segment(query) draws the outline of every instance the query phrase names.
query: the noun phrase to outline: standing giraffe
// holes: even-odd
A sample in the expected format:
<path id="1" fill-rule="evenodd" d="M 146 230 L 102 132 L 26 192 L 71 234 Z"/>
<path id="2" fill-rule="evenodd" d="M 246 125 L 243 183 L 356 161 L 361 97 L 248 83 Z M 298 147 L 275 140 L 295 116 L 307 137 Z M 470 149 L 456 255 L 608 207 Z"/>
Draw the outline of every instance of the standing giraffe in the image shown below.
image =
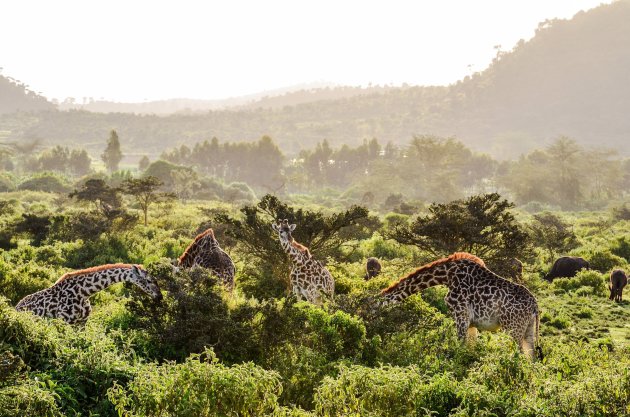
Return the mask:
<path id="1" fill-rule="evenodd" d="M 89 297 L 115 283 L 122 282 L 131 282 L 156 300 L 162 300 L 162 295 L 154 278 L 147 273 L 140 265 L 120 264 L 109 264 L 67 273 L 57 280 L 55 284 L 50 287 L 27 296 L 20 300 L 16 306 L 17 311 L 30 311 L 39 316 L 53 318 L 59 318 L 71 324 L 85 322 L 91 312 Z"/>
<path id="2" fill-rule="evenodd" d="M 334 281 L 329 271 L 322 265 L 320 261 L 314 259 L 307 248 L 294 240 L 290 233 L 297 228 L 295 224 L 289 225 L 288 220 L 286 219 L 278 224 L 272 224 L 272 228 L 278 233 L 281 245 L 285 252 L 288 254 L 293 266 L 290 273 L 290 279 L 291 289 L 298 299 L 303 298 L 312 303 L 317 304 L 322 304 L 322 297 L 332 299 L 334 295 Z"/>
<path id="3" fill-rule="evenodd" d="M 533 358 L 539 334 L 539 312 L 536 300 L 530 291 L 522 285 L 514 283 L 498 276 L 486 268 L 484 262 L 476 256 L 466 253 L 460 252 L 421 267 L 381 292 L 385 299 L 381 304 L 386 304 L 400 301 L 413 294 L 426 288 L 441 284 L 446 285 L 449 291 L 444 299 L 454 318 L 459 339 L 465 340 L 467 335 L 472 339 L 476 338 L 478 329 L 494 331 L 502 328 L 515 340 L 521 351 Z"/>
<path id="4" fill-rule="evenodd" d="M 232 291 L 234 287 L 235 266 L 230 256 L 221 249 L 214 235 L 213 230 L 210 228 L 195 237 L 194 241 L 190 244 L 178 260 L 177 268 L 191 268 L 194 266 L 200 266 L 208 269 L 221 280 L 228 289 Z"/>

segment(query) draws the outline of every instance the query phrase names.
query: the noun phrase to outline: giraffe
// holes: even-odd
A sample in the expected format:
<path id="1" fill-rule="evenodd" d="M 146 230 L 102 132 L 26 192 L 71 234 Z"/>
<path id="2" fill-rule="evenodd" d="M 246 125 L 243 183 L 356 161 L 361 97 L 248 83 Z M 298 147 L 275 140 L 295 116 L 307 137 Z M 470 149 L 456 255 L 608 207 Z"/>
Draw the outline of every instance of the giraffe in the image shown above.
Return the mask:
<path id="1" fill-rule="evenodd" d="M 278 233 L 281 245 L 284 250 L 288 255 L 292 263 L 292 268 L 290 274 L 290 279 L 291 289 L 298 299 L 303 298 L 312 303 L 321 305 L 323 297 L 332 299 L 334 295 L 334 281 L 329 271 L 324 267 L 320 261 L 314 259 L 307 248 L 294 240 L 290 233 L 297 228 L 295 224 L 289 225 L 288 220 L 286 219 L 277 224 L 273 223 L 272 228 Z"/>
<path id="2" fill-rule="evenodd" d="M 537 346 L 539 331 L 539 311 L 536 299 L 527 288 L 498 276 L 485 267 L 484 261 L 475 256 L 461 251 L 423 266 L 398 281 L 382 291 L 382 305 L 400 301 L 413 294 L 426 288 L 441 284 L 446 285 L 449 291 L 445 298 L 446 303 L 454 318 L 460 340 L 475 340 L 478 330 L 495 331 L 502 328 L 515 340 L 521 352 L 525 353 L 533 359 L 535 349 L 540 350 Z"/>
<path id="3" fill-rule="evenodd" d="M 53 318 L 59 318 L 71 324 L 85 322 L 91 312 L 89 297 L 115 283 L 122 282 L 131 282 L 153 298 L 158 301 L 162 299 L 162 295 L 156 281 L 141 265 L 119 264 L 108 264 L 67 273 L 62 276 L 50 287 L 29 295 L 20 300 L 16 306 L 17 311 L 30 311 L 39 316 Z"/>
<path id="4" fill-rule="evenodd" d="M 221 280 L 228 289 L 232 291 L 234 287 L 235 266 L 230 256 L 221 249 L 214 235 L 213 229 L 209 228 L 195 237 L 194 241 L 190 244 L 178 260 L 176 271 L 180 268 L 191 268 L 197 265 L 208 269 Z"/>

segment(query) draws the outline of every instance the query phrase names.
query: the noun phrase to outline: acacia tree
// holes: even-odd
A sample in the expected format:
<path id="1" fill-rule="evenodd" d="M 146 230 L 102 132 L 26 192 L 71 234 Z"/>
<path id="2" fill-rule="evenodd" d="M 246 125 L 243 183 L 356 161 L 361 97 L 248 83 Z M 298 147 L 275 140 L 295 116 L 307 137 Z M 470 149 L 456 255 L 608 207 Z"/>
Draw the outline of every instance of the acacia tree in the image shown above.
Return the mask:
<path id="1" fill-rule="evenodd" d="M 388 237 L 404 244 L 414 245 L 434 257 L 443 257 L 459 251 L 469 252 L 482 258 L 491 269 L 500 274 L 510 272 L 507 268 L 511 258 L 528 259 L 531 253 L 528 236 L 510 211 L 515 206 L 506 200 L 502 200 L 500 194 L 490 193 L 453 201 L 448 203 L 434 203 L 428 208 L 429 214 L 417 217 L 412 223 L 395 223 L 387 233 Z"/>
<path id="2" fill-rule="evenodd" d="M 119 164 L 122 158 L 122 153 L 120 147 L 120 142 L 116 131 L 112 130 L 109 137 L 106 148 L 101 157 L 105 164 L 109 172 L 113 172 L 118 170 Z"/>
<path id="3" fill-rule="evenodd" d="M 151 205 L 155 203 L 163 202 L 174 199 L 174 195 L 170 193 L 160 192 L 160 188 L 164 183 L 156 177 L 150 176 L 139 178 L 140 179 L 130 178 L 123 181 L 121 185 L 121 190 L 126 194 L 133 196 L 139 204 L 144 216 L 144 225 L 148 226 L 148 210 Z"/>
<path id="4" fill-rule="evenodd" d="M 577 238 L 572 230 L 570 225 L 557 216 L 552 213 L 546 212 L 533 215 L 534 221 L 528 226 L 533 243 L 545 250 L 549 256 L 549 260 L 553 260 L 556 254 L 561 253 L 565 253 L 578 246 Z"/>
<path id="5" fill-rule="evenodd" d="M 257 282 L 267 280 L 276 282 L 275 290 L 287 286 L 290 267 L 290 261 L 278 241 L 277 235 L 271 227 L 272 222 L 282 219 L 288 219 L 290 223 L 295 223 L 297 227 L 293 234 L 296 240 L 307 247 L 316 259 L 324 260 L 328 257 L 335 259 L 345 259 L 354 248 L 349 242 L 369 237 L 375 229 L 380 226 L 378 219 L 369 216 L 368 210 L 364 207 L 354 206 L 345 211 L 326 215 L 320 211 L 316 212 L 292 207 L 281 201 L 276 197 L 268 194 L 263 197 L 257 205 L 242 207 L 240 217 L 234 217 L 227 213 L 221 212 L 214 215 L 213 223 L 225 225 L 225 233 L 244 248 L 243 252 L 252 260 L 248 264 L 256 267 L 251 273 L 258 276 Z"/>

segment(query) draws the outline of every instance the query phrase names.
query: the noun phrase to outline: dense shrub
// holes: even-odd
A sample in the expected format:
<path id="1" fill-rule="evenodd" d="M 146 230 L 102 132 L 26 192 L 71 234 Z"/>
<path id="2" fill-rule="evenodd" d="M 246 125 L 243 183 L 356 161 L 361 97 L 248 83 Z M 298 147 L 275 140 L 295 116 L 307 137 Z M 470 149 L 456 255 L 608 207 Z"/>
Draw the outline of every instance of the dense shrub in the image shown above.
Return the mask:
<path id="1" fill-rule="evenodd" d="M 52 193 L 66 193 L 70 191 L 70 187 L 66 184 L 64 180 L 57 175 L 49 173 L 45 173 L 33 177 L 22 182 L 18 187 L 19 190 L 42 191 Z"/>
<path id="2" fill-rule="evenodd" d="M 583 288 L 587 291 L 580 291 L 584 295 L 596 295 L 601 296 L 606 295 L 607 287 L 607 278 L 598 272 L 590 270 L 582 270 L 577 273 L 575 277 L 569 278 L 555 278 L 551 285 L 552 288 L 560 292 L 565 292 L 574 291 Z"/>
<path id="3" fill-rule="evenodd" d="M 30 379 L 21 381 L 6 386 L 0 385 L 0 417 L 32 416 L 43 417 L 63 417 L 64 415 L 56 402 L 58 398 L 52 390 L 44 383 Z"/>
<path id="4" fill-rule="evenodd" d="M 146 415 L 172 417 L 190 417 L 249 416 L 254 417 L 273 412 L 278 406 L 277 400 L 282 390 L 278 375 L 274 372 L 265 370 L 251 363 L 247 363 L 228 367 L 218 363 L 212 351 L 206 350 L 203 354 L 193 355 L 181 364 L 167 363 L 161 365 L 149 364 L 142 367 L 126 388 L 117 384 L 109 391 L 109 397 L 121 414 L 142 416 Z"/>
<path id="5" fill-rule="evenodd" d="M 576 251 L 577 255 L 581 256 L 589 262 L 591 269 L 593 269 L 603 273 L 609 272 L 613 268 L 626 265 L 625 259 L 612 253 L 610 249 L 601 249 L 597 248 L 595 249 L 589 248 L 585 250 Z"/>
<path id="6" fill-rule="evenodd" d="M 397 367 L 385 366 L 377 368 L 368 368 L 360 366 L 341 366 L 337 378 L 327 377 L 318 389 L 315 397 L 317 412 L 324 416 L 356 415 L 361 416 L 414 416 L 422 414 L 436 413 L 440 415 L 447 415 L 458 403 L 456 392 L 457 382 L 450 378 L 448 374 L 429 377 L 422 375 L 416 367 Z"/>

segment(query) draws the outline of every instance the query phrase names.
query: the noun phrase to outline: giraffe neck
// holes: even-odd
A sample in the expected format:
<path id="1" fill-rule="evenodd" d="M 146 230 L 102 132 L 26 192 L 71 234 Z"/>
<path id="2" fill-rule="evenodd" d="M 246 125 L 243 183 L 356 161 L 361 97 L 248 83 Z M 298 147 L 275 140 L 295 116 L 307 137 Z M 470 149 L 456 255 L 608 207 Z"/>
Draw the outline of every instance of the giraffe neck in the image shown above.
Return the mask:
<path id="1" fill-rule="evenodd" d="M 439 265 L 432 268 L 424 270 L 419 270 L 412 273 L 382 292 L 384 298 L 386 303 L 396 302 L 401 301 L 410 296 L 424 289 L 441 284 L 448 285 L 449 275 L 449 271 L 446 265 Z"/>
<path id="2" fill-rule="evenodd" d="M 131 268 L 113 268 L 111 269 L 98 271 L 68 278 L 58 283 L 57 285 L 65 285 L 77 288 L 83 296 L 88 297 L 116 283 L 123 282 L 131 282 L 137 285 Z"/>
<path id="3" fill-rule="evenodd" d="M 185 256 L 180 260 L 180 266 L 187 267 L 192 267 L 195 260 L 197 256 L 201 253 L 206 252 L 210 252 L 214 251 L 219 248 L 218 242 L 214 239 L 208 236 L 207 236 L 202 239 L 194 243 L 191 247 L 187 249 Z"/>
<path id="4" fill-rule="evenodd" d="M 284 251 L 288 254 L 290 258 L 293 263 L 299 263 L 305 260 L 308 256 L 303 252 L 294 246 L 293 245 L 293 239 L 281 240 L 281 245 Z"/>

